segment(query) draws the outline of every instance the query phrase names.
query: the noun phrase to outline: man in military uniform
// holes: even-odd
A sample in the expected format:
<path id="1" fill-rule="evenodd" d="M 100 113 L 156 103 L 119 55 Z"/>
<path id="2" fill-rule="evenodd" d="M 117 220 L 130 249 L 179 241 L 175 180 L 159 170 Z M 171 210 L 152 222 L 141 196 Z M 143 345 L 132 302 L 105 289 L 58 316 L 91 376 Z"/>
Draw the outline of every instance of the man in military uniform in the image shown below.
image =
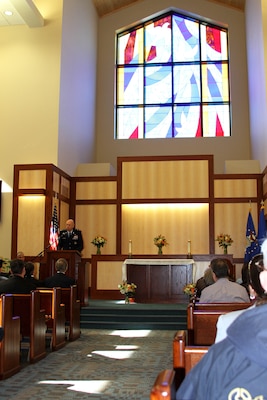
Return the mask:
<path id="1" fill-rule="evenodd" d="M 83 250 L 83 239 L 81 231 L 75 228 L 74 220 L 69 218 L 66 222 L 66 229 L 60 231 L 58 247 L 58 250 L 76 250 L 80 252 Z"/>

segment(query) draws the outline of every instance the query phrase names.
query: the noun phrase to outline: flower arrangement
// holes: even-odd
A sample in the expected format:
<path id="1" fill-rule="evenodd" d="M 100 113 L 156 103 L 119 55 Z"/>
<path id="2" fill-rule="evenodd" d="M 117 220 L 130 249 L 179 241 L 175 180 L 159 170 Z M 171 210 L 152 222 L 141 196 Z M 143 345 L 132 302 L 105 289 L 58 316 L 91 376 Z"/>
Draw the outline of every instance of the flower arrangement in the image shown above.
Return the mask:
<path id="1" fill-rule="evenodd" d="M 219 234 L 221 235 L 217 235 L 216 241 L 218 241 L 219 245 L 219 247 L 223 247 L 224 249 L 224 254 L 227 254 L 227 249 L 229 245 L 230 247 L 233 242 L 233 240 L 229 234 Z"/>
<path id="2" fill-rule="evenodd" d="M 101 252 L 100 248 L 104 246 L 104 244 L 108 243 L 107 242 L 107 239 L 102 236 L 99 235 L 95 237 L 91 242 L 91 243 L 97 247 L 97 254 L 101 254 Z"/>
<path id="3" fill-rule="evenodd" d="M 162 254 L 162 247 L 167 246 L 168 244 L 167 240 L 164 235 L 159 234 L 158 236 L 154 238 L 154 243 L 158 248 L 158 254 Z"/>
<path id="4" fill-rule="evenodd" d="M 191 296 L 193 296 L 195 294 L 196 288 L 196 284 L 192 283 L 190 283 L 186 285 L 183 289 L 184 294 Z"/>
<path id="5" fill-rule="evenodd" d="M 5 275 L 9 275 L 10 271 L 10 264 L 11 260 L 8 258 L 6 258 L 0 257 L 0 260 L 2 260 L 2 273 L 7 274 Z"/>
<path id="6" fill-rule="evenodd" d="M 118 287 L 120 291 L 120 293 L 125 295 L 125 303 L 129 303 L 129 299 L 130 299 L 134 298 L 134 294 L 137 287 L 134 283 L 129 283 L 125 280 L 121 283 L 123 284 L 119 284 Z"/>

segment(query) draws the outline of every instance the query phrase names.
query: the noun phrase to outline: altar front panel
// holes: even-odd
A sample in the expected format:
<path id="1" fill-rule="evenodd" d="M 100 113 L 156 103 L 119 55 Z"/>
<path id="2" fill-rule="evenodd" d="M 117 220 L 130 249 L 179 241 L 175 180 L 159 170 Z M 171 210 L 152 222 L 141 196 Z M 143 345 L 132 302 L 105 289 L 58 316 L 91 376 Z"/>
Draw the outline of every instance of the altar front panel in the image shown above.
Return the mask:
<path id="1" fill-rule="evenodd" d="M 135 295 L 136 302 L 175 302 L 184 301 L 186 297 L 183 292 L 183 287 L 187 284 L 192 282 L 193 276 L 193 260 L 190 260 L 181 262 L 173 260 L 157 260 L 145 260 L 141 261 L 137 260 L 127 260 L 126 264 L 127 274 L 127 279 L 129 283 L 133 282 L 137 285 L 137 289 Z"/>

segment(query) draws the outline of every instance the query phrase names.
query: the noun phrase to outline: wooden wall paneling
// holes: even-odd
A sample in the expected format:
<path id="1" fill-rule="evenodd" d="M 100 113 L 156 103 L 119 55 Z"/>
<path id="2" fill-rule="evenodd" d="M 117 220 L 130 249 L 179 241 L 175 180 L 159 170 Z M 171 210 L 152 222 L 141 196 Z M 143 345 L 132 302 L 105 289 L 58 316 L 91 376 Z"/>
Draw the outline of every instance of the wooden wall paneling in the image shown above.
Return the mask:
<path id="1" fill-rule="evenodd" d="M 24 221 L 24 217 L 19 209 L 19 204 L 23 204 L 20 209 L 27 207 L 25 201 L 21 200 L 23 198 L 33 199 L 33 209 L 27 205 L 28 219 L 32 220 L 33 216 L 40 224 L 40 217 L 31 214 L 36 210 L 36 196 L 44 196 L 44 207 L 42 219 L 42 225 L 39 225 L 37 242 L 38 250 L 38 254 L 49 245 L 49 236 L 50 224 L 53 210 L 54 198 L 58 196 L 59 189 L 58 182 L 61 176 L 67 181 L 70 181 L 70 177 L 63 171 L 52 164 L 23 164 L 14 166 L 13 205 L 12 238 L 12 258 L 15 258 L 19 246 L 24 246 L 24 241 L 23 236 L 19 231 L 18 221 Z M 25 245 L 23 250 L 28 257 L 36 257 L 36 251 L 34 248 L 34 253 L 26 253 Z M 41 247 L 39 242 L 42 235 L 43 241 Z M 46 258 L 46 254 L 44 254 L 44 262 Z"/>
<path id="2" fill-rule="evenodd" d="M 57 197 L 60 192 L 60 177 L 59 173 L 58 173 L 54 171 L 53 172 L 53 190 L 57 195 Z"/>
<path id="3" fill-rule="evenodd" d="M 83 234 L 84 244 L 84 249 L 82 253 L 83 257 L 91 258 L 91 255 L 96 253 L 96 248 L 91 242 L 96 235 L 104 236 L 107 240 L 107 242 L 103 248 L 101 248 L 101 253 L 106 254 L 116 254 L 116 204 L 106 204 L 80 204 L 76 205 L 76 224 L 78 228 L 82 230 Z"/>
<path id="4" fill-rule="evenodd" d="M 266 167 L 263 172 L 262 184 L 263 190 L 263 199 L 266 204 L 267 197 L 267 167 Z M 265 206 L 265 215 L 267 212 L 266 205 Z"/>
<path id="5" fill-rule="evenodd" d="M 257 197 L 257 178 L 245 179 L 241 179 L 235 178 L 227 179 L 224 174 L 223 179 L 214 179 L 214 198 L 240 198 L 242 197 L 250 199 Z"/>
<path id="6" fill-rule="evenodd" d="M 128 254 L 129 240 L 132 240 L 132 254 L 157 254 L 157 248 L 154 244 L 153 240 L 158 234 L 162 234 L 167 238 L 169 245 L 163 248 L 163 254 L 187 254 L 187 250 L 188 240 L 191 240 L 191 250 L 192 254 L 204 254 L 209 253 L 209 204 L 172 204 L 122 204 L 122 254 Z"/>
<path id="7" fill-rule="evenodd" d="M 69 203 L 66 202 L 62 200 L 60 201 L 59 212 L 59 222 L 60 230 L 65 229 L 65 224 L 67 220 L 68 218 L 69 220 L 69 213 L 70 215 L 69 207 Z M 78 229 L 80 229 L 78 225 L 76 224 Z"/>
<path id="8" fill-rule="evenodd" d="M 44 229 L 41 228 L 45 226 L 45 196 L 20 196 L 18 200 L 18 218 L 17 241 L 17 250 L 23 251 L 25 255 L 34 256 L 41 252 L 44 247 Z"/>
<path id="9" fill-rule="evenodd" d="M 99 261 L 98 264 L 97 285 L 97 289 L 100 290 L 118 290 L 119 292 L 118 286 L 122 281 L 122 262 L 120 261 L 102 261 L 104 262 Z"/>
<path id="10" fill-rule="evenodd" d="M 76 182 L 76 200 L 98 200 L 103 199 L 107 200 L 111 199 L 116 200 L 117 192 L 117 186 L 116 181 L 94 181 L 86 182 Z"/>
<path id="11" fill-rule="evenodd" d="M 232 238 L 234 242 L 228 249 L 228 252 L 234 255 L 235 258 L 243 258 L 244 256 L 245 249 L 247 245 L 246 234 L 246 227 L 248 215 L 250 207 L 249 201 L 246 203 L 221 203 L 215 204 L 215 237 L 221 233 L 228 233 Z M 255 227 L 256 231 L 257 230 L 259 214 L 258 213 L 258 203 L 251 203 L 251 212 Z M 218 247 L 218 241 L 215 244 L 215 249 L 217 253 L 223 252 L 223 249 Z"/>
<path id="12" fill-rule="evenodd" d="M 30 169 L 24 170 L 20 170 L 19 173 L 19 184 L 18 189 L 46 189 L 46 168 L 41 168 L 43 169 L 38 169 L 28 170 Z"/>
<path id="13" fill-rule="evenodd" d="M 168 198 L 193 199 L 208 198 L 209 194 L 209 164 L 208 160 L 192 160 L 180 159 L 178 160 L 158 160 L 152 161 L 146 160 L 142 161 L 122 162 L 122 199 L 153 199 Z"/>

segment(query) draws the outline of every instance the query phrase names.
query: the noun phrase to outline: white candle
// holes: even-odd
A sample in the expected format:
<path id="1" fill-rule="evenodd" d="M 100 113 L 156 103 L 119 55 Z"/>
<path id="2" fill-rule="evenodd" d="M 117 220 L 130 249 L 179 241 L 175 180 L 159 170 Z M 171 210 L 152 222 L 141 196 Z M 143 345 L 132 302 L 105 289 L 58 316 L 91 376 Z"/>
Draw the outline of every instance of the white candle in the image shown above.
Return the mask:
<path id="1" fill-rule="evenodd" d="M 188 240 L 188 254 L 191 254 L 191 240 Z"/>
<path id="2" fill-rule="evenodd" d="M 132 252 L 132 240 L 129 240 L 129 254 L 133 253 Z"/>

